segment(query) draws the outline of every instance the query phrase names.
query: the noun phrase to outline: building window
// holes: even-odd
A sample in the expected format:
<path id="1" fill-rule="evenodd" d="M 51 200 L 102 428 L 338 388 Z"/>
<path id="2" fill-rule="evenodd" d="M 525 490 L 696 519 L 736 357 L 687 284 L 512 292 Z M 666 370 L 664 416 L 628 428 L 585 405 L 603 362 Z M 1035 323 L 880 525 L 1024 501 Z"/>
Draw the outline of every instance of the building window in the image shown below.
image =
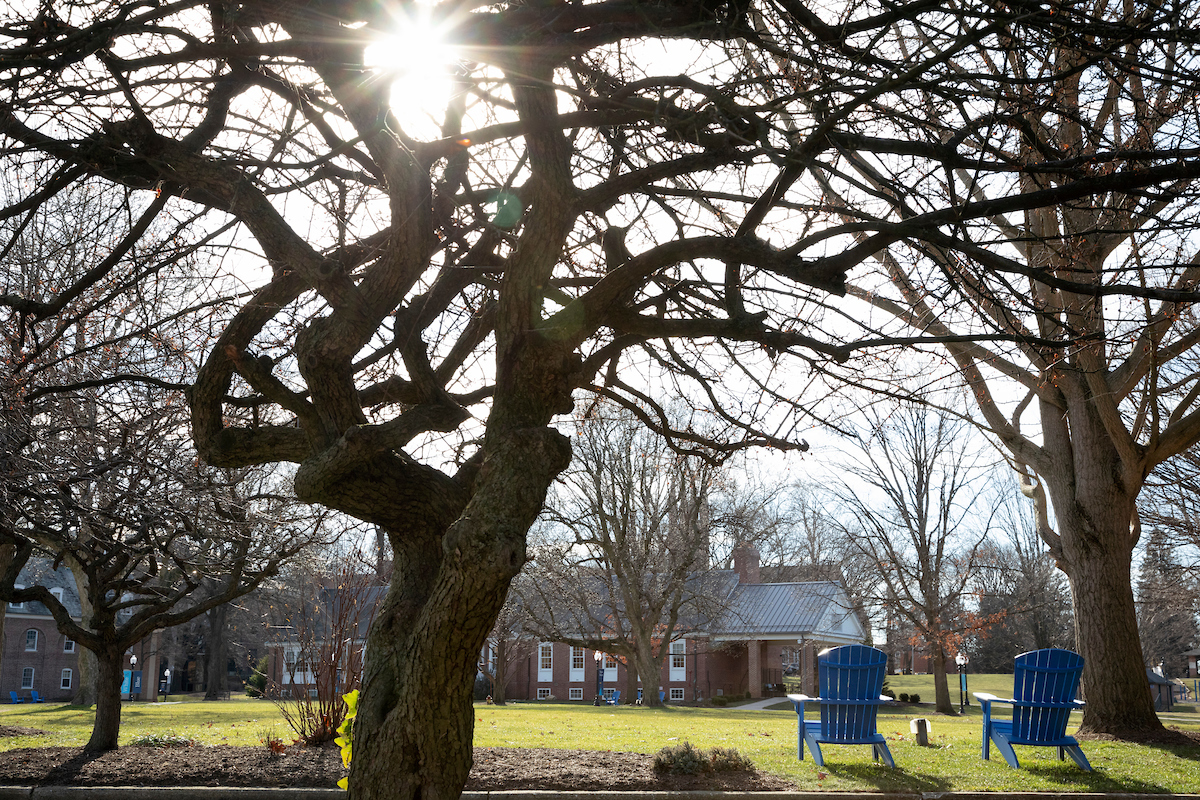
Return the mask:
<path id="1" fill-rule="evenodd" d="M 584 670 L 585 668 L 584 648 L 580 647 L 571 646 L 571 655 L 569 680 L 573 682 L 579 682 L 584 680 L 585 676 Z"/>
<path id="2" fill-rule="evenodd" d="M 606 653 L 604 661 L 605 667 L 604 665 L 605 670 L 616 670 L 618 666 L 618 663 L 615 657 Z M 615 680 L 615 676 L 608 676 L 608 679 Z"/>
<path id="3" fill-rule="evenodd" d="M 63 587 L 54 587 L 50 589 L 51 595 L 62 604 L 64 593 Z"/>
<path id="4" fill-rule="evenodd" d="M 30 667 L 25 667 L 22 672 L 22 676 L 21 689 L 33 689 L 34 668 Z"/>
<path id="5" fill-rule="evenodd" d="M 684 688 L 670 688 L 670 701 L 684 701 Z"/>
<path id="6" fill-rule="evenodd" d="M 309 698 L 315 700 L 319 697 L 317 688 L 310 688 L 308 691 Z"/>
<path id="7" fill-rule="evenodd" d="M 686 679 L 686 644 L 685 640 L 676 640 L 670 644 L 670 659 L 669 680 L 674 681 L 681 681 Z"/>
<path id="8" fill-rule="evenodd" d="M 540 643 L 538 653 L 538 682 L 550 682 L 553 678 L 553 645 L 550 643 Z"/>
<path id="9" fill-rule="evenodd" d="M 615 690 L 612 688 L 605 688 L 603 691 L 603 696 L 605 701 L 607 702 L 612 700 Z"/>
<path id="10" fill-rule="evenodd" d="M 550 698 L 551 694 L 551 690 L 548 688 L 537 688 L 537 700 L 546 700 Z"/>
<path id="11" fill-rule="evenodd" d="M 61 675 L 60 688 L 64 690 L 68 690 L 71 689 L 72 683 L 72 669 L 62 669 Z"/>
<path id="12" fill-rule="evenodd" d="M 67 637 L 64 642 L 63 653 L 74 653 L 76 648 L 76 644 L 74 640 Z"/>
<path id="13" fill-rule="evenodd" d="M 29 629 L 26 631 L 25 642 L 25 651 L 36 651 L 38 647 L 38 631 L 35 629 Z"/>
<path id="14" fill-rule="evenodd" d="M 584 699 L 583 694 L 583 688 L 569 688 L 569 700 L 576 701 L 581 701 Z"/>
<path id="15" fill-rule="evenodd" d="M 24 602 L 18 603 L 9 603 L 9 610 L 19 611 L 24 610 Z M 14 584 L 13 589 L 17 590 L 25 588 L 23 584 Z"/>

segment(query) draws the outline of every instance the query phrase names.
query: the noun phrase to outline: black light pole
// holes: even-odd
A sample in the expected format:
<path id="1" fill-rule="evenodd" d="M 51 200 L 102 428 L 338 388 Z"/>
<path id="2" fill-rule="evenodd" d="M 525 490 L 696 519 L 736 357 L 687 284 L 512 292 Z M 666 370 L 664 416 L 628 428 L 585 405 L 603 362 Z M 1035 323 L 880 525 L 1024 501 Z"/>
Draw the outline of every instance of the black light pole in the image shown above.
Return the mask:
<path id="1" fill-rule="evenodd" d="M 604 704 L 603 695 L 603 681 L 604 677 L 603 654 L 598 650 L 593 653 L 597 668 L 597 691 L 593 706 L 599 706 Z"/>
<path id="2" fill-rule="evenodd" d="M 965 670 L 966 665 L 969 663 L 969 659 L 964 653 L 960 652 L 954 657 L 958 667 L 960 682 L 960 714 L 964 712 L 965 707 L 969 706 L 967 676 Z"/>
<path id="3" fill-rule="evenodd" d="M 135 654 L 130 654 L 130 661 L 131 666 L 130 675 L 130 691 L 129 700 L 134 702 L 134 691 L 133 687 L 134 677 L 134 673 L 136 669 L 137 657 Z"/>

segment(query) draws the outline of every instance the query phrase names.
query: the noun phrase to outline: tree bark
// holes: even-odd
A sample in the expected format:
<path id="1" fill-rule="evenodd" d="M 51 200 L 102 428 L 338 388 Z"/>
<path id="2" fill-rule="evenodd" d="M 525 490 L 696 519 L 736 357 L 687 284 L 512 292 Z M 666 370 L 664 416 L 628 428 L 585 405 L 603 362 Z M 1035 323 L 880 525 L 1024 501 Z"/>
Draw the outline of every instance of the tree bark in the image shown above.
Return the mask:
<path id="1" fill-rule="evenodd" d="M 1089 507 L 1078 501 L 1068 523 L 1062 526 L 1062 556 L 1072 591 L 1077 647 L 1085 659 L 1082 681 L 1087 703 L 1080 728 L 1081 732 L 1107 734 L 1126 739 L 1136 739 L 1163 729 L 1153 708 L 1137 626 L 1135 601 L 1130 580 L 1132 547 L 1128 545 L 1131 508 L 1127 503 L 1107 503 Z"/>
<path id="2" fill-rule="evenodd" d="M 643 706 L 660 707 L 664 704 L 659 698 L 659 685 L 663 655 L 666 651 L 665 642 L 661 648 L 659 656 L 655 657 L 650 643 L 644 643 L 639 639 L 636 643 L 634 658 L 638 675 L 642 677 L 643 695 Z"/>
<path id="3" fill-rule="evenodd" d="M 205 667 L 206 689 L 204 700 L 220 700 L 222 694 L 226 689 L 228 650 L 225 634 L 225 630 L 228 611 L 228 605 L 222 604 L 210 610 L 207 615 L 208 620 Z"/>
<path id="4" fill-rule="evenodd" d="M 96 654 L 92 651 L 77 644 L 78 660 L 78 679 L 76 692 L 72 700 L 73 705 L 88 707 L 98 704 L 98 692 L 99 669 Z M 71 571 L 75 581 L 77 594 L 80 601 L 80 618 L 85 628 L 93 624 L 94 608 L 90 598 L 89 585 L 87 575 L 80 564 L 74 558 L 67 558 L 66 562 Z"/>
<path id="5" fill-rule="evenodd" d="M 1153 708 L 1138 631 L 1131 577 L 1132 555 L 1138 536 L 1130 529 L 1143 476 L 1130 474 L 1102 422 L 1091 392 L 1083 390 L 1084 378 L 1064 381 L 1067 415 L 1048 403 L 1042 403 L 1042 428 L 1055 465 L 1042 475 L 1055 512 L 1059 535 L 1050 541 L 1052 552 L 1069 579 L 1073 598 L 1077 648 L 1085 660 L 1082 682 L 1087 701 L 1079 731 L 1135 740 L 1164 730 Z"/>
<path id="6" fill-rule="evenodd" d="M 494 653 L 491 696 L 493 704 L 502 706 L 506 704 L 506 677 L 508 673 L 508 659 L 510 658 L 509 643 L 502 637 L 497 643 Z"/>
<path id="7" fill-rule="evenodd" d="M 354 728 L 354 755 L 349 783 L 351 800 L 450 800 L 459 796 L 472 764 L 474 710 L 471 689 L 481 650 L 502 607 L 509 584 L 526 561 L 525 536 L 540 509 L 551 480 L 569 462 L 569 442 L 558 433 L 544 428 L 495 437 L 480 473 L 479 486 L 468 506 L 442 537 L 435 531 L 391 531 L 395 570 L 389 592 L 370 632 L 359 711 Z"/>
<path id="8" fill-rule="evenodd" d="M 946 680 L 947 675 L 946 664 L 946 652 L 940 640 L 930 643 L 935 689 L 935 699 L 936 705 L 935 709 L 938 713 L 955 714 Z"/>
<path id="9" fill-rule="evenodd" d="M 96 654 L 96 714 L 91 738 L 85 746 L 85 752 L 99 752 L 117 749 L 121 712 L 121 687 L 123 675 L 123 654 L 119 649 Z"/>
<path id="10" fill-rule="evenodd" d="M 12 561 L 16 554 L 16 546 L 12 544 L 0 544 L 0 577 L 7 571 Z M 0 670 L 3 666 L 3 655 L 6 649 L 5 622 L 7 603 L 0 602 Z"/>

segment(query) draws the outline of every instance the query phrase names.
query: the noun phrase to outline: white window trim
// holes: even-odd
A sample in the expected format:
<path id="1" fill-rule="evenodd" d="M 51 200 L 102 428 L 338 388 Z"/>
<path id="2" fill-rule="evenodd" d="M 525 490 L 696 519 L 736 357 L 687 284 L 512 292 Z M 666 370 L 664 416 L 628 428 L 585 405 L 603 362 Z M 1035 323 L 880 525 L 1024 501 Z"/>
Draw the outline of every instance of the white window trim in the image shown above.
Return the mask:
<path id="1" fill-rule="evenodd" d="M 575 701 L 582 701 L 584 698 L 582 688 L 568 688 L 569 696 L 568 700 Z"/>
<path id="2" fill-rule="evenodd" d="M 16 611 L 20 611 L 24 610 L 25 605 L 23 601 L 19 603 L 9 603 L 9 610 Z M 14 590 L 24 589 L 26 587 L 22 584 L 14 584 Z"/>
<path id="3" fill-rule="evenodd" d="M 37 652 L 40 638 L 40 632 L 36 629 L 32 628 L 25 631 L 25 652 Z M 33 633 L 33 647 L 30 646 L 30 639 L 29 635 Z"/>
<path id="4" fill-rule="evenodd" d="M 551 694 L 550 688 L 537 688 L 537 700 L 545 700 L 549 698 Z"/>
<path id="5" fill-rule="evenodd" d="M 684 697 L 685 689 L 677 687 L 670 689 L 670 694 L 669 699 L 672 701 L 682 701 L 686 698 Z"/>
<path id="6" fill-rule="evenodd" d="M 64 642 L 64 646 L 63 653 L 72 653 L 76 652 L 76 643 L 72 638 L 67 637 Z"/>
<path id="7" fill-rule="evenodd" d="M 670 650 L 669 659 L 670 663 L 669 672 L 669 681 L 681 681 L 686 680 L 686 640 L 680 639 L 670 643 Z"/>
<path id="8" fill-rule="evenodd" d="M 572 682 L 582 682 L 585 678 L 585 671 L 586 661 L 584 648 L 571 646 L 570 651 L 570 661 L 569 680 Z M 579 666 L 575 667 L 578 661 Z"/>
<path id="9" fill-rule="evenodd" d="M 548 642 L 543 642 L 539 644 L 537 654 L 538 682 L 546 683 L 553 681 L 553 644 Z M 544 666 L 547 662 L 549 666 Z"/>
<path id="10" fill-rule="evenodd" d="M 31 667 L 27 667 L 23 669 L 22 674 L 21 689 L 32 689 L 35 675 L 35 670 Z"/>
<path id="11" fill-rule="evenodd" d="M 616 670 L 618 667 L 618 663 L 615 657 L 606 653 L 604 659 L 604 667 L 606 671 L 606 680 L 616 680 L 616 675 L 610 676 L 607 673 L 608 670 Z"/>
<path id="12" fill-rule="evenodd" d="M 64 589 L 61 587 L 52 587 L 50 590 L 51 595 L 61 603 L 63 602 L 64 593 Z"/>
<path id="13" fill-rule="evenodd" d="M 61 673 L 60 684 L 60 689 L 67 690 L 72 688 L 73 671 L 68 668 L 64 668 Z"/>

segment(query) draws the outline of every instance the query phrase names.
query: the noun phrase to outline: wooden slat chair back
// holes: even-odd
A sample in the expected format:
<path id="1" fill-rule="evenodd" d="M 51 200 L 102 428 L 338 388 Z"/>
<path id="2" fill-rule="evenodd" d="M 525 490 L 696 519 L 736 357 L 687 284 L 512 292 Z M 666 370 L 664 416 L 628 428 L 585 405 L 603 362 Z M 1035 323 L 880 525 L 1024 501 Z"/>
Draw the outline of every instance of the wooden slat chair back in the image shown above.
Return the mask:
<path id="1" fill-rule="evenodd" d="M 988 693 L 974 693 L 984 711 L 982 757 L 990 760 L 989 746 L 993 741 L 1011 767 L 1020 767 L 1012 745 L 1049 746 L 1057 747 L 1060 759 L 1069 754 L 1082 769 L 1091 771 L 1090 765 L 1075 739 L 1065 734 L 1070 714 L 1085 704 L 1075 699 L 1084 662 L 1079 654 L 1066 650 L 1051 648 L 1021 654 L 1014 660 L 1014 689 L 1012 699 L 1002 699 Z M 1004 703 L 1012 706 L 1011 720 L 997 720 L 992 717 L 991 703 Z"/>
<path id="2" fill-rule="evenodd" d="M 824 651 L 818 655 L 818 677 L 819 697 L 789 694 L 798 714 L 798 758 L 803 760 L 805 742 L 810 747 L 817 765 L 824 765 L 820 744 L 871 744 L 875 760 L 882 758 L 891 768 L 895 765 L 884 737 L 877 732 L 877 710 L 880 705 L 891 700 L 880 694 L 886 672 L 887 655 L 880 650 L 862 645 L 849 645 Z M 805 703 L 820 702 L 820 723 L 804 720 Z"/>

